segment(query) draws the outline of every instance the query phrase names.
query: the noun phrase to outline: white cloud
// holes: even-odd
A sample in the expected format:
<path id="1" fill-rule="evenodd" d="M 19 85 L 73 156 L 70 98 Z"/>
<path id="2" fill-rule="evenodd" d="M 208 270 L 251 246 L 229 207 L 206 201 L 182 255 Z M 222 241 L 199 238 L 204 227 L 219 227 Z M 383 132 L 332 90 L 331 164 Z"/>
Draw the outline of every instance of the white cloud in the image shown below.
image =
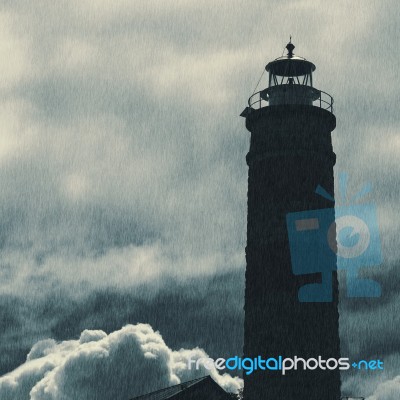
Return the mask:
<path id="1" fill-rule="evenodd" d="M 108 335 L 102 331 L 83 331 L 79 340 L 74 340 L 57 343 L 51 339 L 38 342 L 32 348 L 25 363 L 10 373 L 0 378 L 0 399 L 5 400 L 57 400 L 96 399 L 125 399 L 202 376 L 208 374 L 208 370 L 188 370 L 186 366 L 189 358 L 195 360 L 208 355 L 200 349 L 172 351 L 165 343 L 160 334 L 146 324 L 137 325 L 129 325 Z M 210 374 L 225 390 L 235 392 L 243 385 L 242 380 L 227 374 L 221 375 L 213 369 Z"/>

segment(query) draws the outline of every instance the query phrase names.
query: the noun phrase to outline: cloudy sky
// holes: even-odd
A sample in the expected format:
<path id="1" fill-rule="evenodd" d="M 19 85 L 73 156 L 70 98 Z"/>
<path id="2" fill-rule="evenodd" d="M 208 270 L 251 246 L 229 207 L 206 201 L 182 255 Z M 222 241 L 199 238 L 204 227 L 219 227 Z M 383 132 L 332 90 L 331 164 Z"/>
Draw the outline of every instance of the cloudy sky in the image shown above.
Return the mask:
<path id="1" fill-rule="evenodd" d="M 182 353 L 201 351 L 216 357 L 240 353 L 242 345 L 244 258 L 246 234 L 247 154 L 249 138 L 240 115 L 267 62 L 281 55 L 291 33 L 297 53 L 316 63 L 315 86 L 334 96 L 337 127 L 333 137 L 337 159 L 336 172 L 349 172 L 349 193 L 355 193 L 365 182 L 372 182 L 373 191 L 368 200 L 377 206 L 384 263 L 364 272 L 382 283 L 382 299 L 351 300 L 342 292 L 341 313 L 342 354 L 351 357 L 385 359 L 385 371 L 380 374 L 343 374 L 343 394 L 366 395 L 372 400 L 398 399 L 400 390 L 400 300 L 397 267 L 400 259 L 398 206 L 400 169 L 398 41 L 399 5 L 394 1 L 257 0 L 252 2 L 218 0 L 136 0 L 0 1 L 0 350 L 0 397 L 6 399 L 89 399 L 88 390 L 75 371 L 100 371 L 88 379 L 94 387 L 119 366 L 121 380 L 103 398 L 124 398 L 189 378 L 181 369 Z M 148 353 L 145 345 L 151 342 L 158 365 L 149 361 L 148 370 L 154 385 L 145 387 L 135 368 Z M 239 380 L 217 377 L 229 387 L 234 390 Z M 131 357 L 119 359 L 126 346 L 133 346 Z M 121 372 L 129 367 L 132 375 Z"/>

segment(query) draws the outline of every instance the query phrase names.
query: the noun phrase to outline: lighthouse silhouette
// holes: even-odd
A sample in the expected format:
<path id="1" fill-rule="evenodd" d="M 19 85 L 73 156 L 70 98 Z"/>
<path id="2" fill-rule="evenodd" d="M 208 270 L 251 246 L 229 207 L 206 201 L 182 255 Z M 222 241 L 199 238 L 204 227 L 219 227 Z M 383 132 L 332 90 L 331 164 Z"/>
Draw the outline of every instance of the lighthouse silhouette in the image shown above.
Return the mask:
<path id="1" fill-rule="evenodd" d="M 333 111 L 333 100 L 330 95 L 313 87 L 313 73 L 316 68 L 313 63 L 294 54 L 294 46 L 290 41 L 286 47 L 287 54 L 269 63 L 265 68 L 269 75 L 268 87 L 250 97 L 248 105 L 241 115 L 246 119 L 246 127 L 251 134 L 249 151 L 246 158 L 248 166 L 248 212 L 246 258 L 245 324 L 244 356 L 255 359 L 259 356 L 275 358 L 336 359 L 340 358 L 338 299 L 338 286 L 335 254 L 333 260 L 323 259 L 320 252 L 316 251 L 315 265 L 303 273 L 293 270 L 287 222 L 287 216 L 297 212 L 324 210 L 324 224 L 328 226 L 334 224 L 334 203 L 327 198 L 316 194 L 315 190 L 319 185 L 329 193 L 334 194 L 333 169 L 336 157 L 332 145 L 331 134 L 337 124 Z M 299 362 L 297 370 L 292 369 L 283 375 L 281 370 L 256 369 L 252 374 L 245 375 L 244 399 L 249 400 L 274 399 L 291 400 L 338 400 L 340 396 L 340 369 L 303 369 L 303 364 Z M 318 218 L 300 221 L 297 225 L 299 236 L 311 229 L 318 229 Z M 327 283 L 322 292 L 322 283 L 327 276 Z"/>

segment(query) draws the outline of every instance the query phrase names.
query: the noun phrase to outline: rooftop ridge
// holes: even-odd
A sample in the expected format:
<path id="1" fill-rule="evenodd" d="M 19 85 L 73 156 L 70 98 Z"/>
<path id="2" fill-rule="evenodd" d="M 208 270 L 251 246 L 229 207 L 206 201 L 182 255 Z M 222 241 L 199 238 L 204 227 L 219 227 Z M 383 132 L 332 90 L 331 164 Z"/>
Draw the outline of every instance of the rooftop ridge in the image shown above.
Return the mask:
<path id="1" fill-rule="evenodd" d="M 211 379 L 209 375 L 198 378 L 188 381 L 164 388 L 145 394 L 132 398 L 131 400 L 163 400 L 167 399 L 176 394 L 185 390 L 196 383 L 200 382 L 209 378 Z"/>

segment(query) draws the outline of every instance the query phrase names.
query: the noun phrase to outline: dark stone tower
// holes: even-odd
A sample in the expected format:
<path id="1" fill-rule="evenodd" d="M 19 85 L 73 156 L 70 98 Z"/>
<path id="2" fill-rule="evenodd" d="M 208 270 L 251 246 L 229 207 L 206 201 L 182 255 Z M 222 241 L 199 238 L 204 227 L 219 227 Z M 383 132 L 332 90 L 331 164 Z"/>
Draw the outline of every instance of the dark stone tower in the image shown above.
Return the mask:
<path id="1" fill-rule="evenodd" d="M 286 219 L 288 213 L 331 208 L 331 220 L 334 221 L 334 203 L 314 193 L 319 184 L 333 195 L 334 189 L 333 169 L 335 161 L 331 138 L 336 122 L 332 107 L 333 103 L 331 96 L 312 87 L 312 72 L 316 69 L 314 64 L 293 54 L 294 45 L 290 42 L 287 46 L 288 54 L 269 63 L 265 68 L 269 73 L 269 87 L 253 95 L 249 100 L 249 105 L 242 114 L 246 119 L 246 127 L 251 133 L 250 150 L 246 158 L 249 169 L 248 176 L 248 216 L 246 258 L 245 329 L 244 357 L 282 357 L 323 358 L 340 358 L 340 348 L 338 326 L 338 287 L 336 271 L 331 272 L 332 301 L 299 302 L 299 288 L 306 284 L 321 283 L 321 273 L 293 275 Z M 257 371 L 245 376 L 244 400 L 338 400 L 340 396 L 340 370 L 300 370 L 288 371 L 284 377 L 280 371 Z"/>

